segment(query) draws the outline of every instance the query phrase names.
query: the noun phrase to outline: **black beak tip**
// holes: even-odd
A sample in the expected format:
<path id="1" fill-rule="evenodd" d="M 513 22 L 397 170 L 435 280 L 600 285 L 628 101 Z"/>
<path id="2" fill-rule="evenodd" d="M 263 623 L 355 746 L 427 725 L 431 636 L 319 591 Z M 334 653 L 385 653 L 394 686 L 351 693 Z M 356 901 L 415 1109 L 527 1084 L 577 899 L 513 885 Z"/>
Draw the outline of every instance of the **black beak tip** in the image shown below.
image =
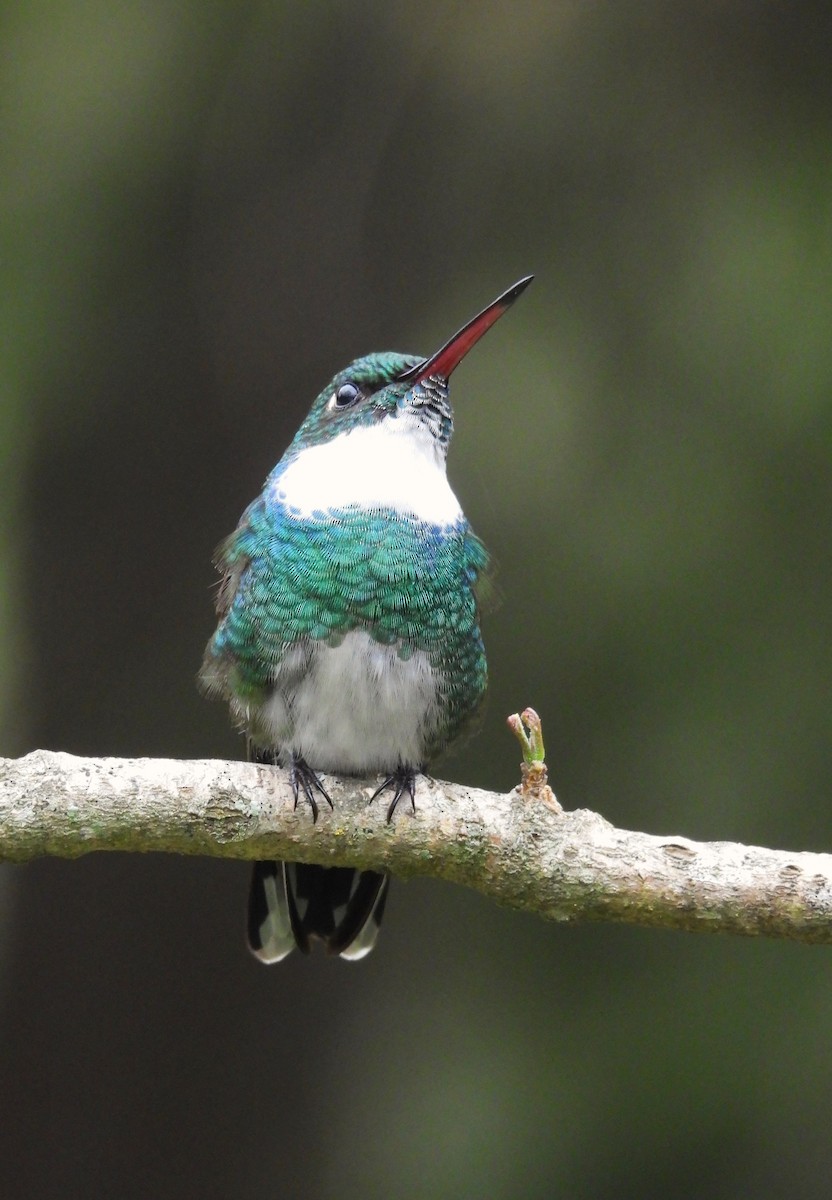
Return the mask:
<path id="1" fill-rule="evenodd" d="M 529 274 L 518 281 L 506 291 L 501 299 L 508 305 L 512 304 L 526 289 L 534 279 L 534 274 Z"/>

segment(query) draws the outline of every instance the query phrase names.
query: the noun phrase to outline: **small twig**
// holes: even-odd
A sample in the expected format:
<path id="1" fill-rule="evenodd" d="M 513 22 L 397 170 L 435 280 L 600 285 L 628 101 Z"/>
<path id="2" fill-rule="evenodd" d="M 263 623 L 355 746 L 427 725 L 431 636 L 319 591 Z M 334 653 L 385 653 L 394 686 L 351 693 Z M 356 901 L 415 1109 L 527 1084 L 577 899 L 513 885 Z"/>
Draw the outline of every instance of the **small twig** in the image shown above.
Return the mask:
<path id="1" fill-rule="evenodd" d="M 542 732 L 542 722 L 535 710 L 529 707 L 525 709 L 521 715 L 513 714 L 507 718 L 507 724 L 520 742 L 523 750 L 520 791 L 525 798 L 542 802 L 553 811 L 559 813 L 564 812 L 548 782 L 548 771 L 545 761 L 545 751 Z"/>

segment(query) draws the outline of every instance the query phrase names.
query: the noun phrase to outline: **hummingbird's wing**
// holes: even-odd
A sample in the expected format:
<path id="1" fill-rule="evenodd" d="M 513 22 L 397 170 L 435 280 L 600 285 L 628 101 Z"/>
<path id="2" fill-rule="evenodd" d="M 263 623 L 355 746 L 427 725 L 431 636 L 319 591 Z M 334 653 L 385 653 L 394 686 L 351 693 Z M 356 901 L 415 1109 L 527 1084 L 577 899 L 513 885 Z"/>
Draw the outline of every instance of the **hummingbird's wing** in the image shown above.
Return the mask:
<path id="1" fill-rule="evenodd" d="M 270 599 L 261 585 L 258 596 L 249 599 L 248 595 L 256 562 L 258 518 L 262 522 L 265 507 L 262 495 L 246 509 L 236 530 L 221 542 L 214 555 L 214 563 L 221 576 L 217 591 L 215 606 L 219 619 L 217 627 L 207 646 L 198 678 L 201 687 L 208 695 L 221 695 L 233 701 L 242 681 L 245 701 L 251 701 L 256 693 L 264 694 L 275 660 L 266 656 L 260 643 L 259 635 L 264 615 L 268 613 Z M 259 577 L 268 576 L 271 559 L 266 555 L 265 571 L 261 569 Z M 236 670 L 242 660 L 242 670 Z"/>
<path id="2" fill-rule="evenodd" d="M 500 606 L 502 598 L 496 581 L 497 567 L 493 557 L 468 525 L 465 534 L 465 557 L 467 569 L 480 615 L 490 613 Z"/>
<path id="3" fill-rule="evenodd" d="M 248 529 L 248 508 L 234 533 L 225 538 L 216 549 L 213 559 L 214 564 L 221 575 L 217 590 L 215 608 L 218 615 L 222 618 L 228 613 L 237 591 L 242 576 L 250 562 L 250 556 L 244 549 L 242 536 Z"/>

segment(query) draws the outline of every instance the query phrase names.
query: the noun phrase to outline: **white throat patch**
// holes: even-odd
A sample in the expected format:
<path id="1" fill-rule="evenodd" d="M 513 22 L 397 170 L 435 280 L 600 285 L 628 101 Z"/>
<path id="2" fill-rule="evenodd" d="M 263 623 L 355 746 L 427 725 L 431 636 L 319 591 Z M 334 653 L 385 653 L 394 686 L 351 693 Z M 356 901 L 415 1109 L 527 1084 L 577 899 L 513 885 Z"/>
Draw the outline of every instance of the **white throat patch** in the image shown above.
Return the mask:
<path id="1" fill-rule="evenodd" d="M 424 521 L 444 527 L 455 524 L 462 516 L 461 508 L 447 480 L 444 457 L 428 431 L 416 430 L 406 417 L 382 420 L 378 425 L 356 427 L 323 444 L 305 448 L 271 484 L 274 499 L 296 508 L 306 516 L 318 511 L 354 505 L 370 510 L 383 507 L 414 515 Z"/>

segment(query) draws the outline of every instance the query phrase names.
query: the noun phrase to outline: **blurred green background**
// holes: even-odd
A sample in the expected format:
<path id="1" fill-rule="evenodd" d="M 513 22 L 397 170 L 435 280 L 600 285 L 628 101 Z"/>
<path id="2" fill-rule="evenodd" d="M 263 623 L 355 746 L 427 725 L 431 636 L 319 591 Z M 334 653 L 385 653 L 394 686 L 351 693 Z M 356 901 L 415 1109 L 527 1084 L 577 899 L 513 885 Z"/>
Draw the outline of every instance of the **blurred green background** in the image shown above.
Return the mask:
<path id="1" fill-rule="evenodd" d="M 802 849 L 832 849 L 832 637 L 830 539 L 832 468 L 832 8 L 826 3 L 653 2 L 543 3 L 103 3 L 6 4 L 0 12 L 0 313 L 0 701 L 4 755 L 40 746 L 88 754 L 241 757 L 224 709 L 200 699 L 193 679 L 213 623 L 211 554 L 280 455 L 321 385 L 352 357 L 379 348 L 428 353 L 520 274 L 536 272 L 534 287 L 453 377 L 457 425 L 449 472 L 469 517 L 498 560 L 503 604 L 485 626 L 493 686 L 485 728 L 436 773 L 503 790 L 515 783 L 519 756 L 504 715 L 532 703 L 543 715 L 554 786 L 565 807 L 591 806 L 625 827 Z M 358 967 L 313 957 L 266 971 L 245 953 L 242 936 L 247 870 L 244 864 L 111 855 L 6 870 L 0 877 L 0 1160 L 8 1197 L 541 1197 L 828 1197 L 832 1162 L 832 963 L 828 949 L 603 927 L 556 928 L 428 880 L 395 886 L 378 952 Z"/>

